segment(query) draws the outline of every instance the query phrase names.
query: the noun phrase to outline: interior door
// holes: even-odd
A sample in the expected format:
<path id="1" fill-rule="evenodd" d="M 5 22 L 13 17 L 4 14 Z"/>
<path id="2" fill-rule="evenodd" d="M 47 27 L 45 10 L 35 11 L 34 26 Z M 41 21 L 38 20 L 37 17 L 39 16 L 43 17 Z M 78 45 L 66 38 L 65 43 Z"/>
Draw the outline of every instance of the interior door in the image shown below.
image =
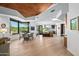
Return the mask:
<path id="1" fill-rule="evenodd" d="M 65 28 L 64 24 L 61 24 L 61 35 L 62 37 L 65 32 Z"/>

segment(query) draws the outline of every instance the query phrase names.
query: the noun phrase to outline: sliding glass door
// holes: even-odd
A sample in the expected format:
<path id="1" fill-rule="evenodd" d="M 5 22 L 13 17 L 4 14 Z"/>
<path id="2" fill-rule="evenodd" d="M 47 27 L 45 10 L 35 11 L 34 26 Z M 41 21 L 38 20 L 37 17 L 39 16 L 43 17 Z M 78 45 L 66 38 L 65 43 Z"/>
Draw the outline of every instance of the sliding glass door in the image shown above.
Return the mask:
<path id="1" fill-rule="evenodd" d="M 29 23 L 19 23 L 19 29 L 20 33 L 29 32 Z"/>
<path id="2" fill-rule="evenodd" d="M 29 23 L 27 22 L 20 22 L 15 20 L 11 18 L 10 21 L 10 30 L 11 34 L 15 34 L 22 33 L 29 32 Z"/>
<path id="3" fill-rule="evenodd" d="M 18 22 L 14 21 L 10 21 L 10 30 L 11 34 L 15 34 L 18 33 Z"/>

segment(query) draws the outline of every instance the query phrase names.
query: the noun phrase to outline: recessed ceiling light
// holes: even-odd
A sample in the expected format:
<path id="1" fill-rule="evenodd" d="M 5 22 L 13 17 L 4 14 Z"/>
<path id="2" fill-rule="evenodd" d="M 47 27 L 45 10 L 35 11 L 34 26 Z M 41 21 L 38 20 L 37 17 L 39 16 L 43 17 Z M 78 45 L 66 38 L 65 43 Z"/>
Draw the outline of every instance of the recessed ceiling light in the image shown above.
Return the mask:
<path id="1" fill-rule="evenodd" d="M 59 19 L 56 18 L 51 19 L 54 20 L 54 21 Z"/>

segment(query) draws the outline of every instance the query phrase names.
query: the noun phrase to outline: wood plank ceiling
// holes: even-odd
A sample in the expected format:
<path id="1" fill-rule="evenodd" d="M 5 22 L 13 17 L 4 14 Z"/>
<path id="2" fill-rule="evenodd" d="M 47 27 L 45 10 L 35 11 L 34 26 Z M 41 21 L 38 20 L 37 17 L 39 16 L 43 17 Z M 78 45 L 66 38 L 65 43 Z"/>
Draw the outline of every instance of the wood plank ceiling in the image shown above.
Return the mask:
<path id="1" fill-rule="evenodd" d="M 13 9 L 18 10 L 22 15 L 26 17 L 33 16 L 37 15 L 46 10 L 52 3 L 0 3 L 0 7 L 1 6 Z"/>

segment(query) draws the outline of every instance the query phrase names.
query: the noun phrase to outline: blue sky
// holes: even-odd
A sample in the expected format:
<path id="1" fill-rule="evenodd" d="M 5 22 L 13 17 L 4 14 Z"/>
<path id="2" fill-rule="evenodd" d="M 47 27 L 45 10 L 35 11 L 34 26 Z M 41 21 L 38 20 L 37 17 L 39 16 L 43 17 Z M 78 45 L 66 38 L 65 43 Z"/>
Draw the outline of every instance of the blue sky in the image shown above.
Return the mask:
<path id="1" fill-rule="evenodd" d="M 11 21 L 11 26 L 16 27 L 18 27 L 18 23 L 13 21 Z M 21 22 L 20 27 L 27 27 L 27 25 L 26 24 L 22 24 Z"/>
<path id="2" fill-rule="evenodd" d="M 16 27 L 17 27 L 19 26 L 15 26 L 19 24 L 16 22 L 11 21 L 11 26 Z"/>

